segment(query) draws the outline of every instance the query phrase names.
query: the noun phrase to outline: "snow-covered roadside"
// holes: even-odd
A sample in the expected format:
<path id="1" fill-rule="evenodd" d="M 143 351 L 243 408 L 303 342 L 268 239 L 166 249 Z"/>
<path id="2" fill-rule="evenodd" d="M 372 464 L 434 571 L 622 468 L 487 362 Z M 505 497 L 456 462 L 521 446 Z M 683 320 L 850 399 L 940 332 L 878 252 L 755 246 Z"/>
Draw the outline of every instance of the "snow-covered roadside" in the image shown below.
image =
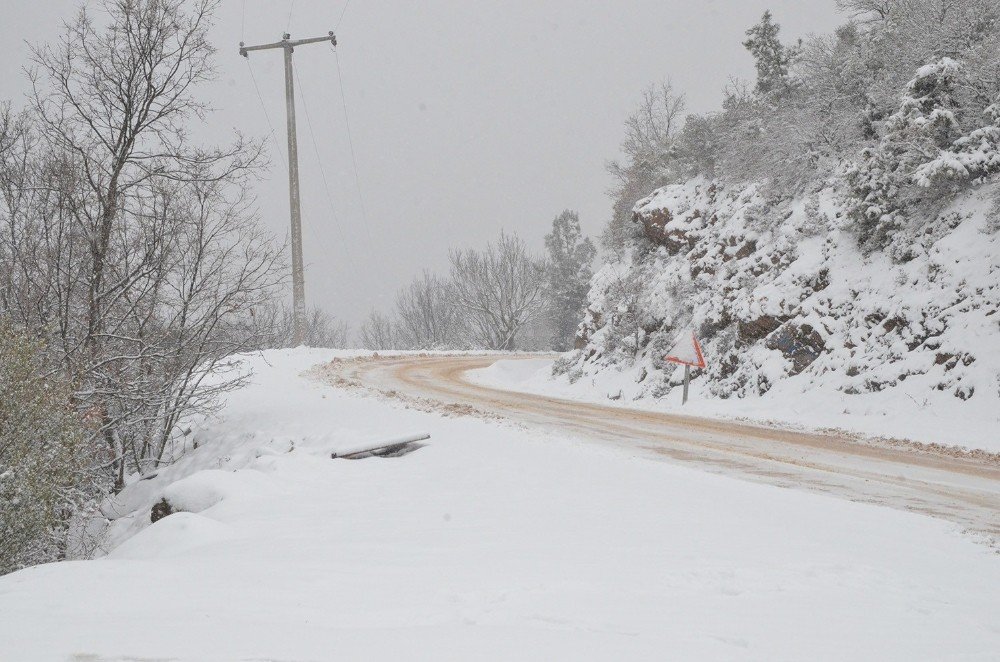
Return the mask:
<path id="1" fill-rule="evenodd" d="M 162 658 L 185 660 L 475 659 L 479 660 L 692 659 L 842 660 L 991 659 L 999 648 L 1000 556 L 944 522 L 916 515 L 702 473 L 611 448 L 532 432 L 507 424 L 424 413 L 308 380 L 300 373 L 333 354 L 315 350 L 290 350 L 248 359 L 256 374 L 250 387 L 233 394 L 221 416 L 192 432 L 199 446 L 155 478 L 131 485 L 122 496 L 115 539 L 122 542 L 102 560 L 38 566 L 0 579 L 0 659 L 27 660 Z M 432 433 L 431 445 L 398 459 L 329 460 L 330 452 L 370 439 L 418 430 Z M 164 494 L 190 510 L 146 526 L 150 507 Z"/>
<path id="2" fill-rule="evenodd" d="M 970 410 L 960 400 L 939 398 L 933 404 L 917 402 L 900 390 L 866 394 L 862 397 L 828 390 L 802 391 L 799 385 L 786 380 L 779 382 L 766 394 L 756 397 L 719 399 L 704 393 L 705 381 L 692 381 L 689 402 L 682 406 L 679 390 L 657 400 L 638 393 L 637 377 L 641 367 L 618 370 L 608 368 L 594 375 L 587 375 L 572 384 L 566 375 L 552 377 L 552 360 L 540 358 L 536 360 L 501 360 L 489 367 L 467 372 L 465 377 L 471 382 L 490 387 L 609 405 L 714 418 L 776 424 L 801 429 L 838 429 L 869 438 L 878 437 L 909 440 L 927 444 L 941 444 L 1000 453 L 1000 411 Z"/>
<path id="3" fill-rule="evenodd" d="M 585 317 L 578 334 L 580 349 L 568 355 L 559 367 L 582 395 L 647 401 L 654 409 L 674 408 L 684 369 L 663 360 L 670 347 L 692 330 L 697 332 L 709 365 L 692 376 L 696 395 L 687 410 L 697 414 L 772 420 L 815 427 L 838 427 L 878 436 L 904 437 L 923 442 L 1000 451 L 1000 242 L 994 205 L 1000 190 L 996 182 L 973 188 L 907 220 L 892 239 L 898 251 L 863 250 L 848 218 L 843 187 L 834 178 L 810 193 L 780 202 L 762 194 L 759 185 L 731 186 L 699 178 L 661 188 L 635 206 L 633 245 L 623 253 L 611 253 L 592 279 Z"/>

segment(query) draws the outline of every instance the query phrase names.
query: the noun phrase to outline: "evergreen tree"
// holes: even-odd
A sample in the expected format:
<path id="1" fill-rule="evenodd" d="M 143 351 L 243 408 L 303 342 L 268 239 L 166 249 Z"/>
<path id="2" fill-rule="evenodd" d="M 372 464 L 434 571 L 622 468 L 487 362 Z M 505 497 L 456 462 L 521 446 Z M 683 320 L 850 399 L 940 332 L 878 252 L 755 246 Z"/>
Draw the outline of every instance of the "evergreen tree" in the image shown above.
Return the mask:
<path id="1" fill-rule="evenodd" d="M 961 111 L 955 100 L 955 92 L 961 72 L 961 64 L 949 58 L 943 58 L 919 69 L 904 91 L 898 110 L 885 120 L 883 136 L 875 146 L 863 150 L 859 162 L 850 167 L 846 173 L 853 200 L 847 213 L 856 222 L 861 244 L 870 250 L 887 247 L 905 221 L 907 207 L 923 194 L 915 188 L 917 184 L 928 185 L 933 176 L 924 167 L 937 161 L 961 135 L 960 121 Z M 893 251 L 895 257 L 906 256 L 904 251 Z"/>
<path id="2" fill-rule="evenodd" d="M 548 259 L 546 274 L 552 325 L 552 347 L 558 351 L 571 350 L 577 326 L 582 318 L 592 273 L 592 264 L 596 251 L 591 239 L 582 236 L 578 213 L 566 210 L 553 220 L 552 231 L 545 237 Z"/>
<path id="3" fill-rule="evenodd" d="M 801 49 L 801 42 L 796 47 L 787 47 L 779 41 L 780 25 L 774 22 L 770 11 L 765 11 L 760 22 L 745 32 L 748 38 L 743 45 L 754 57 L 757 73 L 756 91 L 762 95 L 782 92 L 789 88 L 789 68 Z"/>

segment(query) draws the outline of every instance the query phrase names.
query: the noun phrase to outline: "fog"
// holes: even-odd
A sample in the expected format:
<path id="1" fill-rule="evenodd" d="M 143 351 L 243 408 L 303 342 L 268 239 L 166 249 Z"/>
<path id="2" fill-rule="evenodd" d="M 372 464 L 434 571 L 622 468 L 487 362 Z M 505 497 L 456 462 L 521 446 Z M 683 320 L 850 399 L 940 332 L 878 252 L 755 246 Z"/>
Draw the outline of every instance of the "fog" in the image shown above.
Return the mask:
<path id="1" fill-rule="evenodd" d="M 287 237 L 288 215 L 282 51 L 253 52 L 247 61 L 236 53 L 240 40 L 253 44 L 277 41 L 286 30 L 295 38 L 318 36 L 336 28 L 339 45 L 313 44 L 295 50 L 307 300 L 355 324 L 372 308 L 390 306 L 394 291 L 422 269 L 445 270 L 449 247 L 481 246 L 504 229 L 517 232 L 538 252 L 552 218 L 567 207 L 579 211 L 585 231 L 598 236 L 611 211 L 605 192 L 613 184 L 603 165 L 617 154 L 624 120 L 648 85 L 669 77 L 695 113 L 717 108 L 731 76 L 753 79 L 752 61 L 741 45 L 745 31 L 769 7 L 782 26 L 785 40 L 829 30 L 842 20 L 832 0 L 623 0 L 609 4 L 565 0 L 486 2 L 429 0 L 419 3 L 351 1 L 309 0 L 270 2 L 227 0 L 219 9 L 213 34 L 218 51 L 219 79 L 204 90 L 216 112 L 196 136 L 203 140 L 223 141 L 234 131 L 271 138 L 272 170 L 256 191 L 263 220 L 280 236 Z M 53 39 L 78 2 L 50 0 L 43 3 L 5 2 L 0 52 L 6 67 L 0 83 L 0 97 L 20 102 L 29 87 L 19 68 L 28 60 L 27 42 Z"/>

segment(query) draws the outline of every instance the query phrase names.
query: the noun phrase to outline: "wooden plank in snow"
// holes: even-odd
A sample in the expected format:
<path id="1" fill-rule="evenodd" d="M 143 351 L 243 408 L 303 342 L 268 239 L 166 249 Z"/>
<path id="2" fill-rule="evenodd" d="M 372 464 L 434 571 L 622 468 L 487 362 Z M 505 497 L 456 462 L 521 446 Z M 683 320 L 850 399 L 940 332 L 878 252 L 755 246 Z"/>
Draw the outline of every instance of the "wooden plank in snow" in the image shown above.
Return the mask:
<path id="1" fill-rule="evenodd" d="M 402 451 L 409 445 L 429 439 L 430 435 L 426 433 L 416 433 L 386 440 L 369 443 L 361 446 L 340 450 L 331 454 L 331 458 L 335 459 L 340 458 L 353 459 L 373 455 L 386 455 Z"/>

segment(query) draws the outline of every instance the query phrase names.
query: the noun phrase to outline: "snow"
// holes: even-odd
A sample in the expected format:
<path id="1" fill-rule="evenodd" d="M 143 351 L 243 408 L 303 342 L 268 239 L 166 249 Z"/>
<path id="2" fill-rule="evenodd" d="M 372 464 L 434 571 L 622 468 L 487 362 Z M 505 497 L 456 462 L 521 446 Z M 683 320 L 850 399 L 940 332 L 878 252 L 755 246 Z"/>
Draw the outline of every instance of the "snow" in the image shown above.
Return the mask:
<path id="1" fill-rule="evenodd" d="M 910 82 L 908 86 L 912 87 L 921 79 L 938 76 L 953 75 L 957 74 L 961 69 L 961 64 L 952 58 L 948 57 L 943 57 L 937 61 L 920 67 L 917 71 L 915 80 Z"/>
<path id="2" fill-rule="evenodd" d="M 684 330 L 679 336 L 676 342 L 667 352 L 669 360 L 694 366 L 704 367 L 703 360 L 694 332 L 690 330 Z"/>
<path id="3" fill-rule="evenodd" d="M 771 421 L 811 428 L 836 427 L 870 436 L 892 437 L 1000 452 L 1000 237 L 992 213 L 1000 186 L 987 184 L 943 203 L 936 215 L 915 220 L 896 234 L 911 253 L 905 261 L 894 261 L 883 252 L 861 253 L 854 234 L 840 227 L 845 212 L 835 186 L 779 204 L 761 198 L 755 186 L 730 188 L 699 178 L 685 184 L 662 187 L 635 207 L 642 218 L 669 218 L 664 227 L 677 234 L 611 260 L 596 272 L 589 295 L 586 346 L 560 363 L 561 377 L 521 385 L 525 389 L 606 402 L 610 396 L 623 405 L 670 411 L 681 404 L 676 389 L 684 371 L 662 360 L 683 329 L 696 328 L 709 367 L 693 374 L 689 414 Z M 623 279 L 636 284 L 641 342 L 636 353 L 633 337 L 615 327 L 623 299 L 615 285 Z"/>
<path id="4" fill-rule="evenodd" d="M 108 511 L 116 513 L 105 558 L 40 566 L 0 578 L 0 658 L 20 661 L 160 659 L 180 660 L 556 660 L 690 660 L 993 659 L 1000 648 L 1000 556 L 953 525 L 927 517 L 704 473 L 616 447 L 533 431 L 515 425 L 420 412 L 391 401 L 335 389 L 301 375 L 304 370 L 335 355 L 328 351 L 299 349 L 269 352 L 245 359 L 255 375 L 217 417 L 196 423 L 182 458 L 150 479 L 132 482 Z M 397 459 L 330 460 L 330 453 L 375 439 L 428 430 L 430 445 Z M 548 367 L 540 360 L 496 365 L 486 371 L 496 379 L 525 380 Z M 149 524 L 149 509 L 163 496 L 185 510 Z"/>

